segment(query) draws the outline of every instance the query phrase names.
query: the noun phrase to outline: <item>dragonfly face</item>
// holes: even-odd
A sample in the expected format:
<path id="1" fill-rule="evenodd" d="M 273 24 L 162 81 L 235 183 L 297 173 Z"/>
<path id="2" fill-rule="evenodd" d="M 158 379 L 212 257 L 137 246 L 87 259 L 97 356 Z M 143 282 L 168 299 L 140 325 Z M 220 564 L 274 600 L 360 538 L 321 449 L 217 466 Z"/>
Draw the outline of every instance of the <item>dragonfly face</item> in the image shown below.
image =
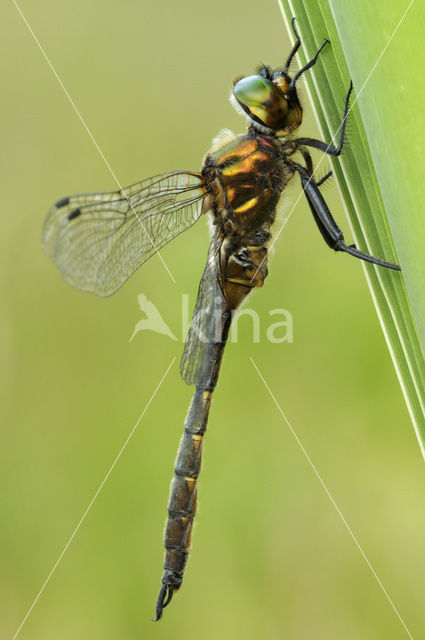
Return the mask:
<path id="1" fill-rule="evenodd" d="M 325 202 L 319 188 L 324 179 L 315 182 L 309 146 L 338 157 L 342 149 L 351 85 L 346 97 L 339 144 L 335 146 L 310 138 L 292 138 L 288 136 L 302 123 L 302 112 L 295 86 L 299 77 L 315 64 L 326 40 L 311 61 L 291 79 L 287 69 L 301 43 L 292 20 L 292 26 L 296 40 L 283 70 L 272 71 L 263 65 L 258 74 L 240 79 L 234 85 L 233 96 L 249 119 L 248 133 L 241 135 L 225 132 L 215 139 L 211 151 L 206 155 L 201 172 L 173 171 L 149 178 L 118 191 L 71 196 L 60 200 L 50 210 L 43 229 L 43 247 L 68 282 L 79 289 L 105 297 L 114 293 L 135 270 L 173 238 L 208 213 L 212 218 L 214 230 L 180 367 L 185 382 L 196 386 L 176 464 L 170 499 L 165 536 L 166 550 L 162 583 L 156 606 L 156 620 L 160 618 L 163 610 L 182 583 L 196 507 L 197 479 L 200 469 L 203 436 L 206 430 L 212 392 L 216 385 L 225 344 L 234 312 L 253 288 L 262 286 L 267 275 L 267 253 L 277 204 L 289 180 L 297 172 L 316 223 L 326 243 L 332 248 L 384 267 L 399 270 L 398 266 L 368 255 L 346 243 Z M 296 160 L 297 151 L 302 156 L 303 165 Z"/>
<path id="2" fill-rule="evenodd" d="M 300 125 L 302 120 L 302 109 L 299 102 L 295 86 L 291 86 L 291 79 L 285 71 L 276 71 L 272 73 L 268 67 L 261 67 L 260 74 L 239 79 L 235 84 L 233 90 L 233 95 L 237 103 L 250 118 L 254 127 L 265 133 L 275 133 L 285 137 Z"/>

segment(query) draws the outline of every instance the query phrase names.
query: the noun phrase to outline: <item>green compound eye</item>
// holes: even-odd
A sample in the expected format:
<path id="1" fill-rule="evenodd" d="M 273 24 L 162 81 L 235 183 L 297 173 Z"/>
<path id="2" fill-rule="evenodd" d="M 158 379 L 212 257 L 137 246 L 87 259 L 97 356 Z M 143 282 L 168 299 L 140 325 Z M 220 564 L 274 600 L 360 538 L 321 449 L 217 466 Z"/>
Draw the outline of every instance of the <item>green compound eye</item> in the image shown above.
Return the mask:
<path id="1" fill-rule="evenodd" d="M 235 83 L 233 90 L 233 94 L 237 101 L 247 114 L 254 120 L 274 130 L 280 130 L 285 128 L 288 111 L 288 103 L 283 93 L 279 87 L 271 81 L 259 75 L 255 75 L 243 78 Z"/>

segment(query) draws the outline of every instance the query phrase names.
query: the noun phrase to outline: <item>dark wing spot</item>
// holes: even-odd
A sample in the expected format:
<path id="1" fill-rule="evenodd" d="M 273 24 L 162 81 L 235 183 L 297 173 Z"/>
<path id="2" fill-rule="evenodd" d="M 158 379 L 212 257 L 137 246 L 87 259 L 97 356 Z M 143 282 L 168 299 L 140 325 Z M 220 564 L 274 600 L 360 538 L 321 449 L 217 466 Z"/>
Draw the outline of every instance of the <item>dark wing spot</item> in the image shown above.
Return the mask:
<path id="1" fill-rule="evenodd" d="M 82 209 L 78 208 L 72 211 L 68 214 L 68 219 L 69 221 L 74 219 L 80 215 L 81 214 L 81 210 Z"/>
<path id="2" fill-rule="evenodd" d="M 57 207 L 55 208 L 60 208 L 67 205 L 69 202 L 69 197 L 65 197 L 58 201 L 55 206 Z"/>

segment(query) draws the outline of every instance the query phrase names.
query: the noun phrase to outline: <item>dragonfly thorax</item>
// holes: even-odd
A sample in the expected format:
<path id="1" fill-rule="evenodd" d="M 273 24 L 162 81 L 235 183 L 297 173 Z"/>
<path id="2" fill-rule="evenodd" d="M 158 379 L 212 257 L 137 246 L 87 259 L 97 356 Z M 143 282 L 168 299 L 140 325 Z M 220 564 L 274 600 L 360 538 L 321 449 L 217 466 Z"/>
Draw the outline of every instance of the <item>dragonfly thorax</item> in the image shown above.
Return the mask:
<path id="1" fill-rule="evenodd" d="M 248 134 L 236 136 L 227 143 L 207 154 L 202 171 L 207 188 L 212 196 L 213 204 L 211 208 L 216 222 L 221 223 L 228 233 L 243 236 L 264 226 L 268 229 L 274 220 L 276 206 L 281 194 L 290 177 L 287 165 L 284 160 L 281 143 L 275 136 L 260 135 L 251 130 Z"/>

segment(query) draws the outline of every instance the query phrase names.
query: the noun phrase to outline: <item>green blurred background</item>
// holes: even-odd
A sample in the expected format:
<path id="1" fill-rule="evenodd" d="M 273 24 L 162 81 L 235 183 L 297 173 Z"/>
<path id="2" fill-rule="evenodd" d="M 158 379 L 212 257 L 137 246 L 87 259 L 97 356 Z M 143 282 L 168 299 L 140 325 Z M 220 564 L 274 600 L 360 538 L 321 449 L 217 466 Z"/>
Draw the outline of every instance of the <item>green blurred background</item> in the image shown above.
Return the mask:
<path id="1" fill-rule="evenodd" d="M 182 588 L 158 625 L 151 624 L 162 571 L 162 535 L 174 458 L 192 391 L 180 379 L 177 365 L 183 345 L 158 334 L 141 332 L 129 343 L 134 326 L 142 317 L 136 298 L 142 292 L 155 304 L 175 334 L 181 335 L 181 295 L 187 293 L 192 308 L 209 242 L 204 220 L 161 252 L 177 281 L 174 285 L 158 258 L 153 258 L 113 297 L 104 301 L 69 288 L 40 249 L 40 231 L 48 207 L 60 197 L 75 192 L 116 189 L 115 183 L 14 6 L 12 2 L 2 7 L 1 175 L 2 179 L 1 288 L 1 528 L 0 637 L 12 638 L 173 357 L 175 363 L 18 636 L 23 639 L 237 638 L 338 639 L 403 638 L 407 635 L 249 360 L 253 357 L 414 637 L 423 635 L 424 501 L 423 462 L 359 262 L 326 249 L 302 198 L 277 243 L 266 286 L 248 302 L 261 319 L 261 342 L 254 345 L 249 317 L 240 320 L 239 342 L 228 346 L 207 432 L 192 553 Z M 224 126 L 242 132 L 245 123 L 228 102 L 233 76 L 251 73 L 260 61 L 276 65 L 286 58 L 290 46 L 276 2 L 251 11 L 244 2 L 124 2 L 42 1 L 35 4 L 24 0 L 20 6 L 122 185 L 174 167 L 197 170 L 213 136 Z M 289 309 L 295 323 L 293 344 L 270 344 L 265 337 L 271 308 Z M 350 238 L 334 183 L 325 188 L 326 199 Z M 309 105 L 305 104 L 304 135 L 318 135 Z M 295 202 L 301 189 L 296 179 L 287 192 L 287 202 Z M 408 29 L 397 35 L 408 39 Z"/>

